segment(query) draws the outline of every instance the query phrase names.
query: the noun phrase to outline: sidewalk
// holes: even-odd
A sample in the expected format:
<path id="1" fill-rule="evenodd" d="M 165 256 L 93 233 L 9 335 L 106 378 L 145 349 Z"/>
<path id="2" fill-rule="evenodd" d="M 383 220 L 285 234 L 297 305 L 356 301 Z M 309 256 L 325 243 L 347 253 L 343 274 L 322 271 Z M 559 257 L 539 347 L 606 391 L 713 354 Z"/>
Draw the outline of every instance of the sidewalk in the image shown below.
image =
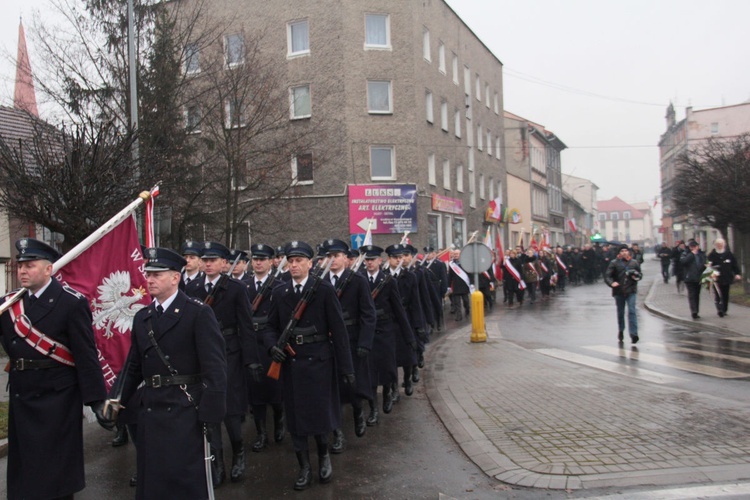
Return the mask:
<path id="1" fill-rule="evenodd" d="M 473 344 L 469 341 L 471 329 L 468 325 L 436 342 L 429 350 L 425 387 L 430 403 L 462 449 L 486 474 L 506 483 L 528 487 L 575 490 L 606 487 L 665 486 L 746 480 L 750 479 L 750 409 L 748 405 L 644 382 L 625 381 L 617 375 L 551 358 L 491 336 L 501 328 L 499 318 L 490 316 L 485 324 L 490 338 L 487 343 Z M 650 305 L 665 316 L 690 323 L 686 296 L 679 296 L 673 288 L 656 283 L 649 294 Z M 710 314 L 715 306 L 704 299 L 705 318 L 700 326 L 747 331 L 750 316 L 746 308 L 730 305 L 730 316 L 723 318 Z"/>

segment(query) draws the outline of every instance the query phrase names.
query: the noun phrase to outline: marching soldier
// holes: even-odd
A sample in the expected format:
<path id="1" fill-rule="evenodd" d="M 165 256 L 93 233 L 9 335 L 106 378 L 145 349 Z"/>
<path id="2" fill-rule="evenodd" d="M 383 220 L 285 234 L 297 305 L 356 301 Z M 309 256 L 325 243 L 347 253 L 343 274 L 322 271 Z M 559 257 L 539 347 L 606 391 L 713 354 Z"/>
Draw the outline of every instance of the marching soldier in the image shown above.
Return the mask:
<path id="1" fill-rule="evenodd" d="M 448 280 L 451 292 L 451 304 L 452 312 L 454 312 L 456 321 L 461 321 L 465 316 L 470 318 L 470 305 L 469 296 L 471 289 L 470 278 L 460 265 L 460 250 L 453 250 L 453 259 L 449 265 L 450 270 L 448 274 Z"/>
<path id="2" fill-rule="evenodd" d="M 367 426 L 373 426 L 377 424 L 379 417 L 377 402 L 377 385 L 381 385 L 383 389 L 383 412 L 387 414 L 391 412 L 393 407 L 392 390 L 393 385 L 398 382 L 398 374 L 396 360 L 396 347 L 397 337 L 402 337 L 406 343 L 416 347 L 410 324 L 402 305 L 401 298 L 397 284 L 391 275 L 387 276 L 381 270 L 383 249 L 373 245 L 366 245 L 359 250 L 365 254 L 366 274 L 376 310 L 376 326 L 375 338 L 370 356 L 371 381 L 373 385 L 372 400 L 369 400 L 370 413 L 366 421 Z"/>
<path id="3" fill-rule="evenodd" d="M 85 487 L 81 409 L 84 404 L 90 406 L 101 424 L 110 431 L 115 425 L 105 420 L 102 414 L 106 390 L 94 338 L 91 312 L 84 296 L 69 287 L 61 285 L 52 275 L 53 263 L 62 256 L 46 243 L 25 237 L 16 242 L 19 282 L 28 291 L 0 317 L 1 342 L 10 359 L 7 486 L 7 498 L 50 498 L 71 496 Z"/>
<path id="4" fill-rule="evenodd" d="M 327 440 L 327 435 L 340 426 L 341 412 L 338 390 L 338 375 L 342 376 L 344 384 L 354 386 L 355 380 L 347 333 L 340 304 L 331 283 L 317 276 L 310 276 L 314 251 L 308 244 L 300 241 L 293 241 L 284 248 L 292 281 L 273 290 L 268 325 L 278 338 L 267 346 L 274 362 L 280 363 L 284 382 L 284 400 L 288 426 L 300 468 L 294 490 L 305 490 L 312 483 L 312 471 L 309 458 L 308 437 L 313 435 L 317 444 L 320 483 L 328 483 L 332 477 L 332 469 Z M 298 304 L 304 308 L 292 332 L 285 328 L 294 317 Z"/>
<path id="5" fill-rule="evenodd" d="M 202 287 L 205 274 L 201 269 L 202 265 L 201 260 L 203 242 L 186 241 L 182 247 L 181 252 L 186 262 L 182 276 L 180 287 L 184 292 L 190 296 L 195 296 L 197 290 Z"/>
<path id="6" fill-rule="evenodd" d="M 403 262 L 404 254 L 408 253 L 406 246 L 401 244 L 396 244 L 385 248 L 388 255 L 389 268 L 385 271 L 393 275 L 397 282 L 404 311 L 405 310 L 411 326 L 410 330 L 414 335 L 409 343 L 407 336 L 396 336 L 396 354 L 397 366 L 403 368 L 405 394 L 410 397 L 413 393 L 412 374 L 412 367 L 417 365 L 417 337 L 426 343 L 426 325 L 419 292 L 419 284 L 416 275 L 407 271 Z M 397 379 L 393 385 L 392 400 L 397 403 L 400 399 L 400 392 Z"/>
<path id="7" fill-rule="evenodd" d="M 330 280 L 339 297 L 348 334 L 356 381 L 356 387 L 352 388 L 341 386 L 341 402 L 351 404 L 353 412 L 355 435 L 360 438 L 365 434 L 366 424 L 362 400 L 372 400 L 374 396 L 371 382 L 368 358 L 373 346 L 375 332 L 376 316 L 375 307 L 367 281 L 363 275 L 348 268 L 348 245 L 341 240 L 329 239 L 322 246 L 331 260 L 330 273 L 323 278 Z M 345 440 L 342 429 L 338 428 L 334 430 L 334 440 L 330 451 L 335 454 L 343 452 Z"/>
<path id="8" fill-rule="evenodd" d="M 438 312 L 441 307 L 440 299 L 437 292 L 429 281 L 427 269 L 416 263 L 411 264 L 413 260 L 417 258 L 417 249 L 411 245 L 406 245 L 407 253 L 404 254 L 404 266 L 415 274 L 418 280 L 421 303 L 427 325 L 425 331 L 425 335 L 421 336 L 417 335 L 417 364 L 412 367 L 411 378 L 412 382 L 417 383 L 420 379 L 419 370 L 424 367 L 424 353 L 431 333 L 431 329 L 435 328 L 437 322 Z"/>
<path id="9" fill-rule="evenodd" d="M 448 278 L 447 269 L 444 263 L 437 258 L 437 253 L 433 247 L 427 246 L 423 248 L 426 253 L 426 258 L 424 266 L 428 271 L 428 275 L 431 283 L 436 290 L 440 301 L 440 306 L 436 313 L 437 329 L 440 332 L 444 326 L 443 300 L 448 290 Z"/>
<path id="10" fill-rule="evenodd" d="M 229 253 L 227 247 L 217 242 L 204 242 L 201 258 L 205 269 L 204 287 L 196 290 L 195 297 L 210 305 L 216 317 L 226 344 L 227 390 L 226 415 L 224 422 L 232 448 L 232 466 L 229 478 L 234 482 L 239 481 L 245 469 L 245 459 L 241 428 L 241 423 L 248 406 L 246 376 L 246 370 L 259 381 L 262 376 L 262 368 L 258 362 L 257 347 L 251 325 L 251 310 L 247 286 L 240 282 L 220 273 L 226 264 Z M 226 478 L 226 473 L 223 460 L 223 445 L 220 425 L 215 425 L 211 433 L 211 445 L 214 456 L 214 486 L 220 486 Z"/>
<path id="11" fill-rule="evenodd" d="M 283 260 L 284 254 L 284 247 L 279 245 L 276 249 L 275 255 L 273 259 L 273 274 L 277 276 L 276 272 L 281 265 Z M 288 282 L 292 279 L 287 265 L 286 268 L 281 270 L 277 277 L 283 281 Z"/>
<path id="12" fill-rule="evenodd" d="M 263 368 L 263 374 L 267 373 L 271 363 L 271 359 L 265 347 L 266 342 L 271 343 L 275 340 L 274 333 L 268 326 L 268 316 L 271 304 L 271 294 L 273 289 L 284 284 L 281 280 L 274 276 L 272 260 L 275 250 L 270 246 L 263 244 L 256 244 L 251 247 L 252 265 L 255 281 L 249 285 L 249 296 L 252 307 L 252 326 L 257 344 L 259 362 Z M 256 439 L 251 448 L 253 452 L 261 452 L 268 444 L 268 434 L 266 428 L 266 422 L 267 406 L 271 406 L 273 412 L 274 428 L 274 442 L 281 442 L 284 437 L 283 385 L 281 380 L 275 380 L 269 377 L 263 376 L 259 381 L 249 380 L 249 397 L 257 433 Z"/>
<path id="13" fill-rule="evenodd" d="M 207 445 L 203 439 L 206 426 L 219 427 L 226 410 L 226 362 L 224 341 L 214 314 L 209 307 L 179 291 L 180 270 L 187 262 L 172 250 L 161 248 L 149 248 L 147 252 L 146 272 L 149 292 L 154 300 L 149 306 L 138 311 L 133 322 L 131 351 L 123 375 L 122 401 L 129 411 L 136 411 L 138 420 L 137 475 L 136 499 L 161 498 L 199 499 L 208 497 L 209 477 L 206 468 Z M 146 387 L 138 389 L 142 381 Z"/>
<path id="14" fill-rule="evenodd" d="M 247 271 L 247 267 L 249 260 L 248 253 L 242 250 L 236 249 L 231 249 L 229 252 L 228 262 L 234 262 L 238 254 L 240 257 L 232 273 L 232 278 L 242 282 L 249 286 L 252 282 L 252 276 Z"/>

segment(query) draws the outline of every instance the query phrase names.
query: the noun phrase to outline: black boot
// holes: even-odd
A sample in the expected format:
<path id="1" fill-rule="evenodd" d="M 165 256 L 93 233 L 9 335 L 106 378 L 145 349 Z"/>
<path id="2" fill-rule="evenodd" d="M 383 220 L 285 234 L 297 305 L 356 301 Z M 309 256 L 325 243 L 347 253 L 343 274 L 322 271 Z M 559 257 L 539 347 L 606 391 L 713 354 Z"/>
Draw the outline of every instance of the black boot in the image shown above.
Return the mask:
<path id="1" fill-rule="evenodd" d="M 294 485 L 294 490 L 305 490 L 312 484 L 312 473 L 309 458 L 309 451 L 307 450 L 295 452 L 296 454 L 300 468 L 297 480 Z"/>
<path id="2" fill-rule="evenodd" d="M 131 476 L 129 483 L 130 487 L 135 487 L 137 484 L 137 472 Z"/>
<path id="3" fill-rule="evenodd" d="M 398 382 L 394 382 L 391 386 L 391 399 L 393 403 L 396 403 L 400 401 L 400 390 L 398 384 Z"/>
<path id="4" fill-rule="evenodd" d="M 412 372 L 412 374 L 411 379 L 413 383 L 415 383 L 419 382 L 420 378 L 420 367 L 418 366 L 414 366 Z"/>
<path id="5" fill-rule="evenodd" d="M 392 393 L 391 385 L 389 384 L 383 386 L 383 412 L 388 415 L 392 410 L 393 406 Z"/>
<path id="6" fill-rule="evenodd" d="M 284 439 L 285 433 L 285 416 L 283 406 L 281 403 L 272 405 L 274 420 L 274 441 L 278 443 Z"/>
<path id="7" fill-rule="evenodd" d="M 331 446 L 331 453 L 335 454 L 339 454 L 343 452 L 344 448 L 345 440 L 343 432 L 341 429 L 334 429 L 333 433 L 334 439 L 333 443 Z"/>
<path id="8" fill-rule="evenodd" d="M 226 474 L 225 467 L 223 459 L 223 450 L 217 450 L 212 450 L 214 457 L 212 464 L 212 473 L 213 487 L 216 488 L 220 486 L 224 482 L 226 478 Z"/>
<path id="9" fill-rule="evenodd" d="M 376 399 L 372 400 L 369 400 L 370 412 L 368 417 L 366 421 L 366 426 L 374 426 L 378 423 L 378 419 L 379 413 L 377 407 L 377 400 Z"/>
<path id="10" fill-rule="evenodd" d="M 404 387 L 406 396 L 411 396 L 413 393 L 412 375 L 412 371 L 411 367 L 409 368 L 404 367 Z"/>
<path id="11" fill-rule="evenodd" d="M 114 447 L 119 447 L 127 444 L 129 440 L 128 435 L 127 427 L 123 424 L 121 425 L 117 425 L 116 430 L 116 434 L 114 438 L 110 444 Z"/>
<path id="12" fill-rule="evenodd" d="M 263 450 L 267 445 L 267 435 L 266 424 L 265 419 L 260 419 L 256 418 L 255 423 L 257 432 L 257 436 L 251 448 L 253 452 L 259 452 Z"/>
<path id="13" fill-rule="evenodd" d="M 366 428 L 366 424 L 363 407 L 361 405 L 361 400 L 358 406 L 354 406 L 353 411 L 355 434 L 357 437 L 361 437 L 365 434 Z"/>
<path id="14" fill-rule="evenodd" d="M 318 450 L 319 464 L 319 479 L 322 484 L 330 482 L 332 475 L 332 466 L 329 452 L 327 443 L 323 442 L 323 443 L 318 442 L 317 446 Z"/>
<path id="15" fill-rule="evenodd" d="M 232 466 L 230 474 L 230 478 L 233 483 L 239 481 L 245 470 L 245 454 L 242 440 L 236 442 L 232 442 L 233 457 L 232 458 Z"/>
<path id="16" fill-rule="evenodd" d="M 418 356 L 418 368 L 424 368 L 424 352 L 420 352 Z M 414 381 L 417 382 L 417 380 Z"/>

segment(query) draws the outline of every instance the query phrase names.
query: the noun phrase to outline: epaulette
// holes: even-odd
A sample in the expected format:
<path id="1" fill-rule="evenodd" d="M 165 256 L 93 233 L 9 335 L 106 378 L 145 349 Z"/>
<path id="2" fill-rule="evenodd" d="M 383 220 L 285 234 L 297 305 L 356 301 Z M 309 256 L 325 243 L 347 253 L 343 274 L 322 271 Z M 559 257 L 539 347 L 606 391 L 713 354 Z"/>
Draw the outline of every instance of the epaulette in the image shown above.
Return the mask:
<path id="1" fill-rule="evenodd" d="M 63 290 L 79 299 L 85 299 L 85 296 L 76 290 L 67 285 L 63 285 Z"/>

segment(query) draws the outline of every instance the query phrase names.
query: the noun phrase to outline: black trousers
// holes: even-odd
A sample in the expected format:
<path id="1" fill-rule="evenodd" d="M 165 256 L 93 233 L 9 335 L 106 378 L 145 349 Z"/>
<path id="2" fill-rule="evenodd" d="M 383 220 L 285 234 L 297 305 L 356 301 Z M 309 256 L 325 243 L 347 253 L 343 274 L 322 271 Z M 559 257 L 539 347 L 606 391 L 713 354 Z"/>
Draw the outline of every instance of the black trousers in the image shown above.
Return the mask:
<path id="1" fill-rule="evenodd" d="M 721 284 L 717 284 L 718 290 L 714 289 L 713 291 L 715 304 L 718 312 L 726 313 L 728 309 L 729 294 L 730 284 L 723 285 Z"/>
<path id="2" fill-rule="evenodd" d="M 684 282 L 687 289 L 688 299 L 691 314 L 699 314 L 699 298 L 701 285 L 697 282 Z"/>

